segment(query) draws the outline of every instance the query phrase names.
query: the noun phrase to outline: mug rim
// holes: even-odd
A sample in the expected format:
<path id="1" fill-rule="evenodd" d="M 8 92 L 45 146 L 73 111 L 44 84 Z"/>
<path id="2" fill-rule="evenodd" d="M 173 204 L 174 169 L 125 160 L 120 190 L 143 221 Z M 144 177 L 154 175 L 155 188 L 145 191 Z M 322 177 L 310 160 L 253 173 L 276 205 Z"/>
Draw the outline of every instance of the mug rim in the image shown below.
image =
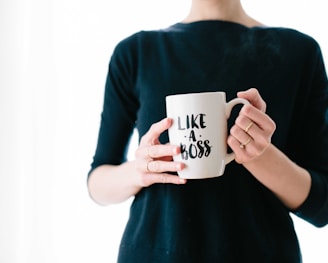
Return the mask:
<path id="1" fill-rule="evenodd" d="M 199 92 L 183 93 L 171 94 L 166 96 L 167 99 L 169 97 L 180 96 L 197 95 L 208 95 L 219 94 L 226 95 L 226 92 L 222 91 L 208 91 L 204 92 Z"/>

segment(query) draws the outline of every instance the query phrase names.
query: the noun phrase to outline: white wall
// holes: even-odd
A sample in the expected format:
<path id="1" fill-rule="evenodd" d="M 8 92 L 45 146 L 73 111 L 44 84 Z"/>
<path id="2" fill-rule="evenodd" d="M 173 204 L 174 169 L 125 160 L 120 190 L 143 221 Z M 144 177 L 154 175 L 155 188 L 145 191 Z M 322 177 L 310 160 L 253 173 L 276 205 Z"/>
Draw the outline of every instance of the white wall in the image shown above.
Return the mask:
<path id="1" fill-rule="evenodd" d="M 1 0 L 0 8 L 0 177 L 0 263 L 28 263 L 115 262 L 119 242 L 127 216 L 130 202 L 105 208 L 98 206 L 90 200 L 86 187 L 86 177 L 96 143 L 104 85 L 109 57 L 115 44 L 121 39 L 138 30 L 164 27 L 174 23 L 185 16 L 188 10 L 189 0 L 168 0 L 164 1 L 134 0 L 109 1 L 102 0 Z M 244 4 L 248 12 L 268 25 L 291 26 L 310 34 L 318 40 L 326 57 L 328 53 L 328 40 L 324 26 L 327 22 L 323 0 L 263 1 L 247 0 Z M 295 217 L 296 225 L 303 250 L 305 263 L 322 263 L 328 260 L 324 246 L 328 241 L 328 228 L 317 229 Z"/>

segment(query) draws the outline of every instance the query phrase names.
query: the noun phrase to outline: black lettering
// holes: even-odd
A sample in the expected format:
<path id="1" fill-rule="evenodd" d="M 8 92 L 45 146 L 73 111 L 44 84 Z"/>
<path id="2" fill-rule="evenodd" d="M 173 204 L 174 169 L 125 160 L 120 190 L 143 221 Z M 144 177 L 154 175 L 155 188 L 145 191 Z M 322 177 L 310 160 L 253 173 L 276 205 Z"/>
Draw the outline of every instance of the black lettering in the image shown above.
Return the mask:
<path id="1" fill-rule="evenodd" d="M 196 138 L 194 130 L 191 130 L 189 137 L 189 141 L 191 141 L 196 142 Z"/>
<path id="2" fill-rule="evenodd" d="M 186 145 L 181 143 L 180 144 L 180 154 L 182 159 L 184 160 L 188 160 L 188 152 L 186 150 Z"/>
<path id="3" fill-rule="evenodd" d="M 189 149 L 189 157 L 193 159 L 195 159 L 197 156 L 197 148 L 194 144 L 190 144 Z"/>
<path id="4" fill-rule="evenodd" d="M 205 152 L 205 156 L 208 157 L 209 156 L 211 152 L 211 147 L 213 146 L 210 146 L 210 144 L 209 140 L 205 140 L 204 142 L 205 150 L 206 148 Z"/>
<path id="5" fill-rule="evenodd" d="M 194 116 L 194 114 L 192 114 L 191 117 L 191 126 L 192 128 L 196 128 L 199 129 L 199 127 L 196 122 L 199 115 Z"/>
<path id="6" fill-rule="evenodd" d="M 198 154 L 198 158 L 202 158 L 204 154 L 204 152 L 203 141 L 198 141 L 197 144 L 198 150 L 199 148 Z"/>
<path id="7" fill-rule="evenodd" d="M 207 114 L 200 114 L 200 120 L 199 124 L 200 122 L 200 126 L 203 130 L 203 128 L 207 128 L 206 127 L 205 123 L 204 118 L 206 115 Z"/>
<path id="8" fill-rule="evenodd" d="M 178 130 L 185 130 L 185 128 L 182 128 L 181 123 L 181 119 L 179 115 L 178 120 Z"/>

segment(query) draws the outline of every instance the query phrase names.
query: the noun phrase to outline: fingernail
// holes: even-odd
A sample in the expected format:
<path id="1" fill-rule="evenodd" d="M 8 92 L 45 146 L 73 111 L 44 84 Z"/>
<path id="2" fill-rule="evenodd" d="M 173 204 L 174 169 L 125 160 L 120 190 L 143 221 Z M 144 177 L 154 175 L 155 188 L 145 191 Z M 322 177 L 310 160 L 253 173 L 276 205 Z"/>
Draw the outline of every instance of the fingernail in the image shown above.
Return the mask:
<path id="1" fill-rule="evenodd" d="M 179 181 L 181 183 L 185 183 L 186 181 L 186 179 L 180 178 Z"/>
<path id="2" fill-rule="evenodd" d="M 173 150 L 173 154 L 175 155 L 179 154 L 180 148 L 179 147 L 175 147 Z"/>
<path id="3" fill-rule="evenodd" d="M 176 166 L 177 171 L 180 171 L 184 169 L 185 165 L 182 163 L 178 163 Z"/>

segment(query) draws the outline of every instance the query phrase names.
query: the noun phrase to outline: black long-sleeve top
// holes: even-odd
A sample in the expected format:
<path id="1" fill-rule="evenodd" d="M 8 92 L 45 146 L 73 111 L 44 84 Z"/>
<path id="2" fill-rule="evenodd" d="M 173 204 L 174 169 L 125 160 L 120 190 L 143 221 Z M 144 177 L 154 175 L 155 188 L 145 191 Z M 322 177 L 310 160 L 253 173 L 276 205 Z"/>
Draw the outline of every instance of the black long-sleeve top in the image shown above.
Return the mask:
<path id="1" fill-rule="evenodd" d="M 199 180 L 189 180 L 186 185 L 156 184 L 141 190 L 134 198 L 126 228 L 121 242 L 118 263 L 194 263 L 231 262 L 292 263 L 301 262 L 300 250 L 290 213 L 294 213 L 315 226 L 324 226 L 328 221 L 328 82 L 320 47 L 313 38 L 295 30 L 284 28 L 256 27 L 249 28 L 236 23 L 221 21 L 201 21 L 188 24 L 178 23 L 162 30 L 142 31 L 132 35 L 118 43 L 111 57 L 108 74 L 98 142 L 90 172 L 98 166 L 104 164 L 118 165 L 125 161 L 129 139 L 135 127 L 142 138 L 152 124 L 165 117 L 165 96 L 173 94 L 208 91 L 225 91 L 228 100 L 235 98 L 238 91 L 256 87 L 267 104 L 267 113 L 275 122 L 277 127 L 271 142 L 292 160 L 310 172 L 312 180 L 309 196 L 297 211 L 291 211 L 269 190 L 255 179 L 243 166 L 233 162 L 227 165 L 224 175 L 216 178 Z M 162 143 L 169 142 L 166 131 L 160 138 Z M 237 113 L 233 113 L 229 125 L 230 127 Z"/>

